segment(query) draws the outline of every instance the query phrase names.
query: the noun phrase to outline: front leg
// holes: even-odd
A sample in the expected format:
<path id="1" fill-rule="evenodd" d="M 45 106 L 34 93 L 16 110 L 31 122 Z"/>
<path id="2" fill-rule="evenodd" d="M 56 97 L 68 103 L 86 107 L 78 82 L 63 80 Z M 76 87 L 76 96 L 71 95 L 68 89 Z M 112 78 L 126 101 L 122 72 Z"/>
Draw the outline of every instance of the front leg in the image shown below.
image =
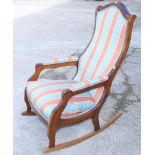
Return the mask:
<path id="1" fill-rule="evenodd" d="M 36 115 L 31 109 L 31 107 L 28 99 L 28 95 L 25 87 L 24 98 L 26 104 L 27 110 L 23 112 L 22 113 L 23 116 L 31 116 Z M 43 64 L 39 63 L 35 65 L 35 73 L 27 80 L 30 81 L 36 81 L 39 77 L 40 74 L 43 69 Z"/>
<path id="2" fill-rule="evenodd" d="M 29 102 L 26 90 L 26 89 L 25 87 L 24 99 L 26 104 L 27 110 L 23 112 L 22 113 L 23 116 L 31 116 L 36 115 L 32 110 Z"/>
<path id="3" fill-rule="evenodd" d="M 49 132 L 48 136 L 49 140 L 49 146 L 47 147 L 51 148 L 55 146 L 55 142 L 56 132 L 56 128 L 53 126 L 52 126 L 48 129 L 49 131 L 47 132 Z"/>
<path id="4" fill-rule="evenodd" d="M 48 124 L 48 130 L 49 146 L 48 145 L 47 149 L 50 149 L 55 147 L 55 145 L 56 132 L 61 126 L 61 115 L 64 109 L 67 104 L 68 98 L 67 100 L 65 95 L 66 95 L 67 94 L 68 96 L 67 91 L 66 94 L 65 94 L 65 91 L 62 96 L 62 99 L 56 108 L 51 114 Z"/>
<path id="5" fill-rule="evenodd" d="M 60 121 L 58 120 L 60 120 L 59 117 L 53 117 L 53 115 L 51 115 L 48 125 L 48 135 L 47 133 L 49 140 L 49 144 L 48 148 L 51 148 L 55 147 L 55 141 L 56 135 L 56 131 L 59 127 L 59 125 L 58 125 Z"/>

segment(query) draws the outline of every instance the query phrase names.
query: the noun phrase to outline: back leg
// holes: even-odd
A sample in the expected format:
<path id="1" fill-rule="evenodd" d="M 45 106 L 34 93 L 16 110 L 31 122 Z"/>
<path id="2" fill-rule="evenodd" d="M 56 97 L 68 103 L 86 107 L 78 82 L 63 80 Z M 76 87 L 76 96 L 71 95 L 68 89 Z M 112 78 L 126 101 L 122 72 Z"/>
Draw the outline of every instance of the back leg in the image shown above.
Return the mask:
<path id="1" fill-rule="evenodd" d="M 99 114 L 97 114 L 92 118 L 92 122 L 94 127 L 94 131 L 98 131 L 100 129 L 99 118 Z"/>

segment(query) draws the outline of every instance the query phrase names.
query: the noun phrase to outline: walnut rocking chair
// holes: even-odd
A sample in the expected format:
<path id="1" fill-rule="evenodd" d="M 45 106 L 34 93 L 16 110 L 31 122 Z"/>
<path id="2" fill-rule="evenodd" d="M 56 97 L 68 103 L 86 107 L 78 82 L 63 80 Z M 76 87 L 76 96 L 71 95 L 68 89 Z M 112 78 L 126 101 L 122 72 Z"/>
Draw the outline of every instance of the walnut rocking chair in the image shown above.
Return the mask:
<path id="1" fill-rule="evenodd" d="M 125 57 L 128 50 L 134 21 L 136 17 L 135 15 L 131 15 L 126 8 L 123 3 L 116 1 L 108 4 L 104 6 L 97 6 L 95 14 L 95 26 L 93 35 L 87 47 L 83 53 L 79 58 L 71 56 L 62 58 L 55 58 L 51 59 L 51 63 L 44 64 L 40 63 L 35 65 L 35 72 L 28 80 L 27 84 L 25 88 L 25 99 L 27 110 L 21 114 L 27 116 L 35 115 L 39 115 L 42 119 L 48 126 L 48 131 L 49 145 L 44 150 L 44 152 L 49 152 L 71 146 L 79 143 L 95 135 L 103 130 L 113 123 L 117 119 L 122 115 L 121 111 L 116 114 L 102 126 L 100 126 L 99 121 L 99 112 L 107 98 L 109 94 L 111 85 L 113 80 Z M 87 119 L 91 119 L 94 127 L 94 131 L 74 140 L 60 144 L 56 145 L 55 142 L 55 135 L 57 130 L 62 127 L 71 125 L 79 123 Z M 40 74 L 42 70 L 46 69 L 62 67 L 72 65 L 77 66 L 77 72 L 72 80 L 43 80 L 39 79 Z"/>

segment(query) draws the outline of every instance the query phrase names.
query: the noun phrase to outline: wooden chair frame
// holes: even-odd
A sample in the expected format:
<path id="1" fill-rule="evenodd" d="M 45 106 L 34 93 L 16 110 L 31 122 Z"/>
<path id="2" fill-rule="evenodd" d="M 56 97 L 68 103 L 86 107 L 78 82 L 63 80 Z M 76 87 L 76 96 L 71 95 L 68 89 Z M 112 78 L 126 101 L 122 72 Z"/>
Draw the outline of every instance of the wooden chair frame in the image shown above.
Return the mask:
<path id="1" fill-rule="evenodd" d="M 119 118 L 122 114 L 123 113 L 119 112 L 115 115 L 102 126 L 100 128 L 99 121 L 99 113 L 109 94 L 111 85 L 114 78 L 127 53 L 129 47 L 129 43 L 130 43 L 133 24 L 136 18 L 136 15 L 131 15 L 126 8 L 123 3 L 116 1 L 108 4 L 104 6 L 99 6 L 96 8 L 95 17 L 95 26 L 96 24 L 96 16 L 98 11 L 106 9 L 108 7 L 112 6 L 116 6 L 121 12 L 125 19 L 129 20 L 128 21 L 126 36 L 125 41 L 122 52 L 115 66 L 108 76 L 108 80 L 106 80 L 100 83 L 75 91 L 73 91 L 69 89 L 63 91 L 62 99 L 58 105 L 51 114 L 49 121 L 38 111 L 35 108 L 31 102 L 25 88 L 25 101 L 27 109 L 26 111 L 21 114 L 23 115 L 29 116 L 38 114 L 45 123 L 47 126 L 48 124 L 48 130 L 49 146 L 44 149 L 44 153 L 49 152 L 60 149 L 70 146 L 74 145 L 91 137 L 95 135 L 100 132 L 107 127 L 112 124 L 115 120 Z M 78 94 L 83 93 L 88 91 L 100 87 L 104 87 L 105 90 L 101 98 L 96 106 L 90 110 L 80 114 L 79 115 L 68 118 L 62 118 L 61 115 L 66 106 L 69 99 L 73 96 Z M 86 135 L 71 141 L 61 144 L 55 145 L 55 135 L 57 130 L 62 127 L 71 125 L 79 123 L 88 119 L 92 119 L 92 122 L 94 127 L 94 131 Z M 36 64 L 35 69 L 35 73 L 27 80 L 30 81 L 36 81 L 39 77 L 42 70 L 46 69 L 62 67 L 75 65 L 78 69 L 78 61 L 75 61 L 71 62 L 62 63 L 54 64 L 41 64 L 43 63 Z M 92 40 L 95 30 L 96 27 L 94 27 L 94 31 L 91 39 L 83 53 L 85 52 Z M 33 108 L 34 112 L 32 110 Z"/>

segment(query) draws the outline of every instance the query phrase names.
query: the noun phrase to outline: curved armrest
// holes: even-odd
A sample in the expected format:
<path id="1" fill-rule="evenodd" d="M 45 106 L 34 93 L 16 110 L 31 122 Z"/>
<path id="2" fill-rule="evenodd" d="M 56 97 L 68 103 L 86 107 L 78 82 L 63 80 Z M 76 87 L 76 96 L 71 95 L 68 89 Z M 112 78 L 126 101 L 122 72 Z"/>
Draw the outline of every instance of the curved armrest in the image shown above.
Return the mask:
<path id="1" fill-rule="evenodd" d="M 51 114 L 50 119 L 50 123 L 48 124 L 51 124 L 56 119 L 58 119 L 59 120 L 63 111 L 65 108 L 70 98 L 78 94 L 80 94 L 96 88 L 102 87 L 104 86 L 106 90 L 106 93 L 108 93 L 110 89 L 110 84 L 108 78 L 109 77 L 99 77 L 94 79 L 89 81 L 90 80 L 84 81 L 86 82 L 81 82 L 78 84 L 73 84 L 73 86 L 69 89 L 64 90 L 62 94 L 62 98 L 58 105 L 53 111 Z"/>
<path id="2" fill-rule="evenodd" d="M 53 64 L 60 64 L 68 62 L 76 62 L 80 59 L 78 57 L 74 56 L 68 56 L 66 57 L 52 57 L 50 61 L 45 63 L 44 64 L 44 65 Z"/>
<path id="3" fill-rule="evenodd" d="M 99 84 L 108 80 L 108 79 L 107 75 L 106 77 L 99 76 L 101 77 L 99 77 L 92 79 L 83 81 L 72 85 L 70 89 L 71 90 L 74 92 L 79 91 L 88 87 L 92 87 L 91 86 Z"/>
<path id="4" fill-rule="evenodd" d="M 68 57 L 56 58 L 52 58 L 49 62 L 45 63 L 39 63 L 35 65 L 35 73 L 27 80 L 30 81 L 36 81 L 39 77 L 42 70 L 46 69 L 55 68 L 69 66 L 75 65 L 76 67 L 78 64 L 78 62 L 79 58 L 74 56 L 66 56 Z"/>

